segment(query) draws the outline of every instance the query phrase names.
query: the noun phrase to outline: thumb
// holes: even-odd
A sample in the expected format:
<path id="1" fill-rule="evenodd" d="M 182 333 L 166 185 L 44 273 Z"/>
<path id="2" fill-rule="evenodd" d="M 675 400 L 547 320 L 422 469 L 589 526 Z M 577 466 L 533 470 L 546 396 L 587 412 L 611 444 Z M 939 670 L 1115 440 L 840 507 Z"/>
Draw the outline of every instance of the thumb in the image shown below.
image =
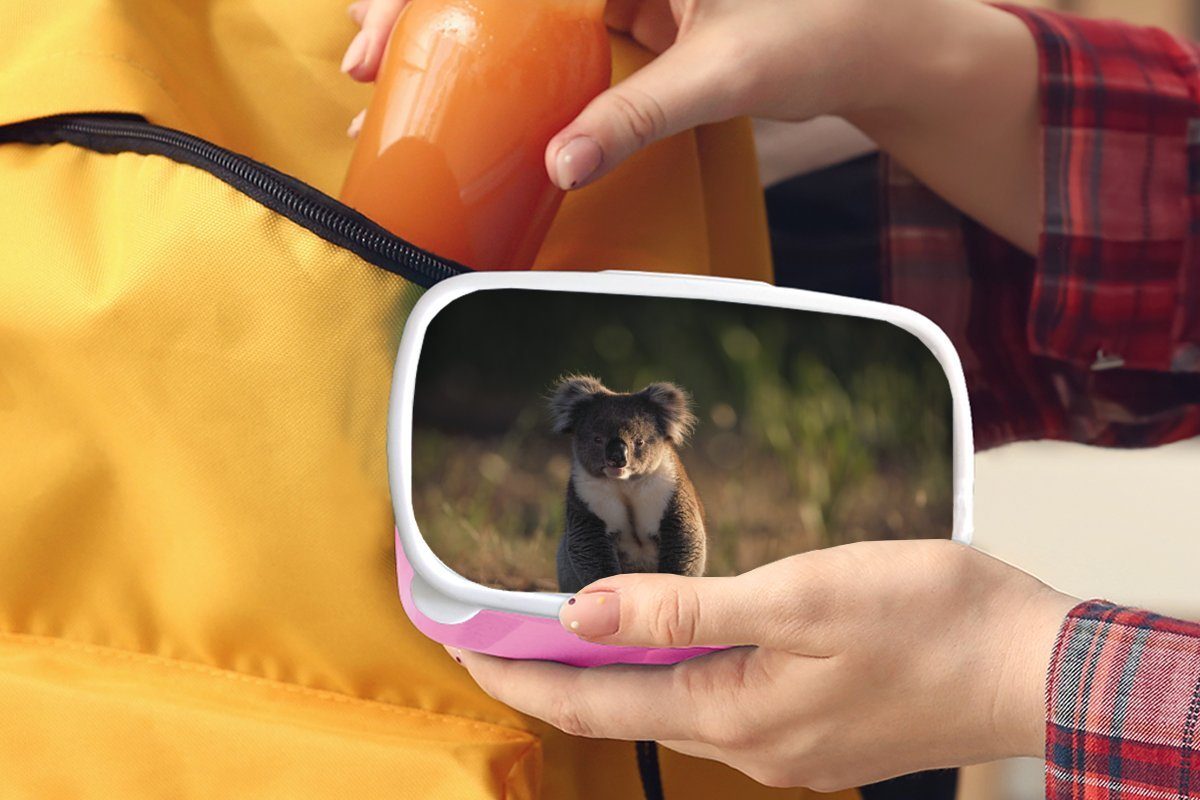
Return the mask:
<path id="1" fill-rule="evenodd" d="M 608 173 L 633 154 L 655 141 L 696 126 L 734 116 L 730 111 L 735 94 L 726 87 L 728 73 L 720 68 L 718 60 L 693 38 L 679 41 L 633 75 L 596 97 L 579 116 L 551 140 L 546 149 L 546 167 L 551 180 L 564 191 L 579 188 Z"/>
<path id="2" fill-rule="evenodd" d="M 767 602 L 760 593 L 750 591 L 742 578 L 688 578 L 664 574 L 628 574 L 605 579 L 590 585 L 563 604 L 559 616 L 563 626 L 583 639 L 604 644 L 661 647 L 726 646 L 765 644 L 763 618 L 772 615 L 763 607 Z"/>

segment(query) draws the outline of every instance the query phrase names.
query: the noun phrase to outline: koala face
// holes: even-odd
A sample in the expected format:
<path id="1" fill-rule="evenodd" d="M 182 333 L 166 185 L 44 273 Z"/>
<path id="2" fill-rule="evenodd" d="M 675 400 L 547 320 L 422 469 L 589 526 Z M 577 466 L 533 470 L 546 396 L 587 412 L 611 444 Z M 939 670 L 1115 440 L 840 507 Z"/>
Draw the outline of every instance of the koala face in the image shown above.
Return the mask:
<path id="1" fill-rule="evenodd" d="M 658 469 L 667 453 L 676 446 L 681 445 L 695 423 L 686 393 L 674 384 L 660 383 L 652 384 L 639 392 L 629 394 L 612 392 L 597 380 L 586 376 L 572 376 L 559 381 L 550 403 L 556 432 L 573 434 L 573 448 L 576 460 L 591 476 L 627 480 L 651 473 Z"/>
<path id="2" fill-rule="evenodd" d="M 573 446 L 576 459 L 590 474 L 622 480 L 652 472 L 659 467 L 668 445 L 660 431 L 656 413 L 649 405 L 630 396 L 597 397 L 586 412 L 582 413 L 574 431 Z"/>

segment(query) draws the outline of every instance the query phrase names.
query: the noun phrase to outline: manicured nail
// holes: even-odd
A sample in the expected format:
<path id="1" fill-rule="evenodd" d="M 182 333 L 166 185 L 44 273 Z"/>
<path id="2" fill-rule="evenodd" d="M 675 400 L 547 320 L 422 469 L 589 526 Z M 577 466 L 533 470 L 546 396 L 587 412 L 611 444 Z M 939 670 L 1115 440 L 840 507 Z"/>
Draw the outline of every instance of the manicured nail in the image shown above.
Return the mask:
<path id="1" fill-rule="evenodd" d="M 360 31 L 354 38 L 350 44 L 343 58 L 340 68 L 343 73 L 348 73 L 353 69 L 359 66 L 364 62 L 369 41 L 369 37 L 365 31 Z"/>
<path id="2" fill-rule="evenodd" d="M 564 190 L 574 189 L 591 177 L 599 168 L 603 161 L 603 153 L 597 142 L 590 137 L 580 136 L 571 140 L 560 149 L 556 159 L 557 182 L 559 187 Z"/>
<path id="3" fill-rule="evenodd" d="M 583 638 L 597 638 L 613 635 L 619 630 L 620 618 L 620 610 L 619 595 L 612 591 L 597 591 L 578 595 L 563 606 L 560 612 L 560 622 L 572 632 Z"/>
<path id="4" fill-rule="evenodd" d="M 357 138 L 361 131 L 365 116 L 365 110 L 363 110 L 353 118 L 347 130 L 347 135 L 351 138 Z"/>

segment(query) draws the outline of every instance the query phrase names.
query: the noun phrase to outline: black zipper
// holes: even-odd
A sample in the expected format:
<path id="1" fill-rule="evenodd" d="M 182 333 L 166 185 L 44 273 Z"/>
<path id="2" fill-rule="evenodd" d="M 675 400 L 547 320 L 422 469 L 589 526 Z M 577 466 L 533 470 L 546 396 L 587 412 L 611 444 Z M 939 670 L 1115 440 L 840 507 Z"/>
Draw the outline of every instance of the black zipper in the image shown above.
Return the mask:
<path id="1" fill-rule="evenodd" d="M 202 169 L 275 212 L 281 214 L 333 244 L 346 248 L 373 264 L 427 288 L 448 277 L 470 271 L 467 267 L 434 255 L 394 235 L 351 208 L 307 184 L 255 160 L 186 133 L 150 123 L 140 116 L 124 114 L 90 114 L 47 117 L 0 127 L 0 142 L 19 142 L 39 144 L 67 143 L 104 153 L 135 152 L 147 155 L 159 155 Z"/>

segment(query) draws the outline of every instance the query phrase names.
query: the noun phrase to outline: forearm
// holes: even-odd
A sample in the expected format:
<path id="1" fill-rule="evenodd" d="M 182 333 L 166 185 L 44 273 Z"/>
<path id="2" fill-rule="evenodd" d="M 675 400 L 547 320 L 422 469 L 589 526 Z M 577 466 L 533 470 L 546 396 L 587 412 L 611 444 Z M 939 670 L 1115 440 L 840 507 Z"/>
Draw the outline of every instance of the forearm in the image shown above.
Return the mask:
<path id="1" fill-rule="evenodd" d="M 1038 56 L 1034 39 L 1023 22 L 1008 12 L 971 0 L 925 0 L 909 3 L 877 4 L 881 11 L 863 26 L 858 46 L 867 48 L 861 89 L 844 114 L 916 177 L 960 210 L 1030 253 L 1036 250 L 1041 224 L 1040 127 L 1038 105 Z"/>

